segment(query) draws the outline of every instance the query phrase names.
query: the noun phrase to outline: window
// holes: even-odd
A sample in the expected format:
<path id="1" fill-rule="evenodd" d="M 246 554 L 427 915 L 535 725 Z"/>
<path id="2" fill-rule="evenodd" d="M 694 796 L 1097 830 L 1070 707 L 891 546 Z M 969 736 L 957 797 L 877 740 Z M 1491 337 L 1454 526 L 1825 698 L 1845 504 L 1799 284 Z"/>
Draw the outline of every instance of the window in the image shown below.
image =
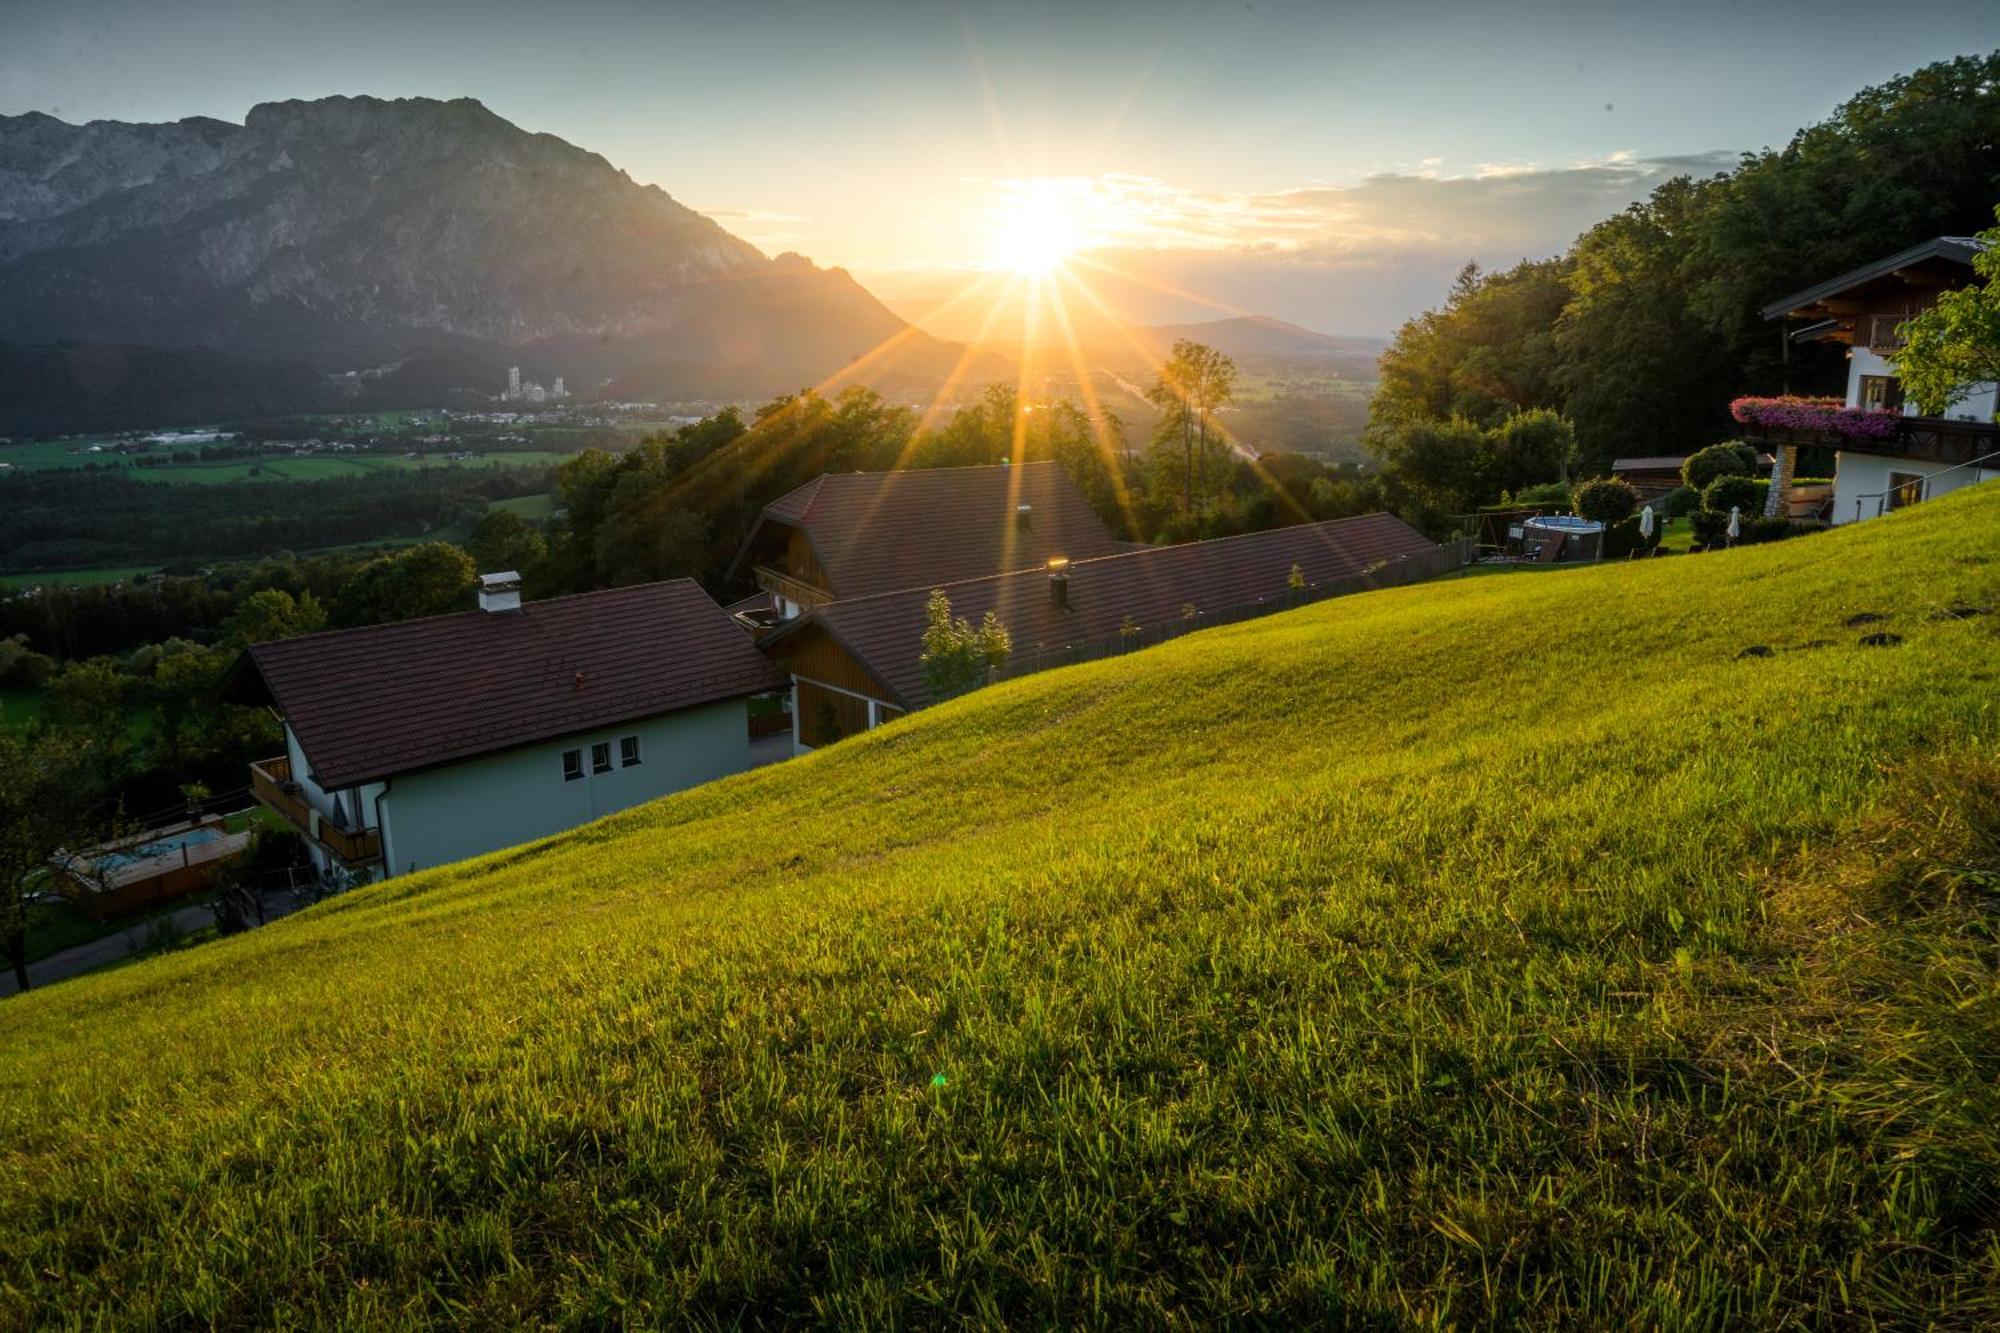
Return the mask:
<path id="1" fill-rule="evenodd" d="M 1926 477 L 1922 474 L 1892 471 L 1888 475 L 1889 490 L 1888 509 L 1899 509 L 1918 502 L 1923 498 L 1922 490 Z"/>
<path id="2" fill-rule="evenodd" d="M 639 737 L 635 735 L 621 738 L 620 743 L 620 767 L 631 767 L 640 764 L 640 746 Z"/>
<path id="3" fill-rule="evenodd" d="M 591 747 L 591 764 L 593 774 L 601 774 L 610 772 L 612 767 L 609 742 L 596 742 Z"/>
<path id="4" fill-rule="evenodd" d="M 571 749 L 562 753 L 563 778 L 566 782 L 580 780 L 584 775 L 581 750 Z"/>
<path id="5" fill-rule="evenodd" d="M 1859 383 L 1858 406 L 1869 409 L 1886 410 L 1900 410 L 1903 403 L 1903 394 L 1899 378 L 1894 376 L 1872 375 L 1862 375 Z"/>

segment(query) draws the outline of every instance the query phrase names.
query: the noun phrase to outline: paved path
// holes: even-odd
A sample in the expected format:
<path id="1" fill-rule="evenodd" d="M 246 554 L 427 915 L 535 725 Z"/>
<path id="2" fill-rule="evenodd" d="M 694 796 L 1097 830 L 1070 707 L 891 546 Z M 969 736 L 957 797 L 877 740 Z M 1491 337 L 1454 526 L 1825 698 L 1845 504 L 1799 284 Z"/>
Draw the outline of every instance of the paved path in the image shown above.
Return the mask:
<path id="1" fill-rule="evenodd" d="M 211 909 L 206 903 L 188 906 L 50 956 L 27 967 L 31 987 L 38 988 L 129 958 L 159 921 L 170 920 L 185 934 L 209 927 L 215 920 Z M 305 899 L 287 891 L 268 894 L 263 903 L 266 923 L 300 908 Z M 0 999 L 15 994 L 18 988 L 11 967 L 0 967 Z"/>

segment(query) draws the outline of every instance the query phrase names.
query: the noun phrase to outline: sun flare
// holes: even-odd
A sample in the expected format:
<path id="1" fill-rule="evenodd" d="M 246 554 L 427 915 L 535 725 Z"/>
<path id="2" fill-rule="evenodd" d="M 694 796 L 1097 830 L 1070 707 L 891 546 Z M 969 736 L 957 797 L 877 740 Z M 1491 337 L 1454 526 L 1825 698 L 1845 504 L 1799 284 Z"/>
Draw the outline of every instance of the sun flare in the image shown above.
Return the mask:
<path id="1" fill-rule="evenodd" d="M 1087 243 L 1078 193 L 1072 182 L 1051 180 L 1016 182 L 995 213 L 988 266 L 1032 278 L 1049 277 Z"/>

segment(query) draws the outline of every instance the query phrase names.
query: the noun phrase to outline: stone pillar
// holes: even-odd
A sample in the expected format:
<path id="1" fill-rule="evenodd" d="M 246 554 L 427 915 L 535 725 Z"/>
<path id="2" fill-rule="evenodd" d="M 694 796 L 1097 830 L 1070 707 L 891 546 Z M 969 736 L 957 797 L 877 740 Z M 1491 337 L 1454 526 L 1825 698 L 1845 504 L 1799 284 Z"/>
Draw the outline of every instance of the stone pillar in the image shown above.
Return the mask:
<path id="1" fill-rule="evenodd" d="M 1765 517 L 1779 517 L 1787 514 L 1787 497 L 1795 471 L 1797 449 L 1795 445 L 1785 444 L 1778 447 L 1775 454 L 1765 512 Z"/>

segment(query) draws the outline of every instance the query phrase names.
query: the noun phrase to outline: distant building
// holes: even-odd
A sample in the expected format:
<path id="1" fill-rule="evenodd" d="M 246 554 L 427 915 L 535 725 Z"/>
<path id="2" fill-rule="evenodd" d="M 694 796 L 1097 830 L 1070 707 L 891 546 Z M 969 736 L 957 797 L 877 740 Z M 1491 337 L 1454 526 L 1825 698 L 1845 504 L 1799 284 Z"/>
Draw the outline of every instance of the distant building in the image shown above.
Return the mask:
<path id="1" fill-rule="evenodd" d="M 255 645 L 239 658 L 223 687 L 229 698 L 273 707 L 283 721 L 285 753 L 251 765 L 256 798 L 304 834 L 316 866 L 368 879 L 427 868 L 550 835 L 635 804 L 751 767 L 748 697 L 782 688 L 788 681 L 692 579 L 655 583 L 522 604 L 516 575 L 486 575 L 478 610 Z"/>
<path id="2" fill-rule="evenodd" d="M 567 393 L 564 378 L 559 375 L 555 377 L 551 396 L 556 399 L 567 398 Z"/>
<path id="3" fill-rule="evenodd" d="M 508 377 L 508 387 L 504 397 L 511 400 L 519 397 L 521 390 L 521 383 L 520 370 L 518 366 L 509 368 Z"/>

